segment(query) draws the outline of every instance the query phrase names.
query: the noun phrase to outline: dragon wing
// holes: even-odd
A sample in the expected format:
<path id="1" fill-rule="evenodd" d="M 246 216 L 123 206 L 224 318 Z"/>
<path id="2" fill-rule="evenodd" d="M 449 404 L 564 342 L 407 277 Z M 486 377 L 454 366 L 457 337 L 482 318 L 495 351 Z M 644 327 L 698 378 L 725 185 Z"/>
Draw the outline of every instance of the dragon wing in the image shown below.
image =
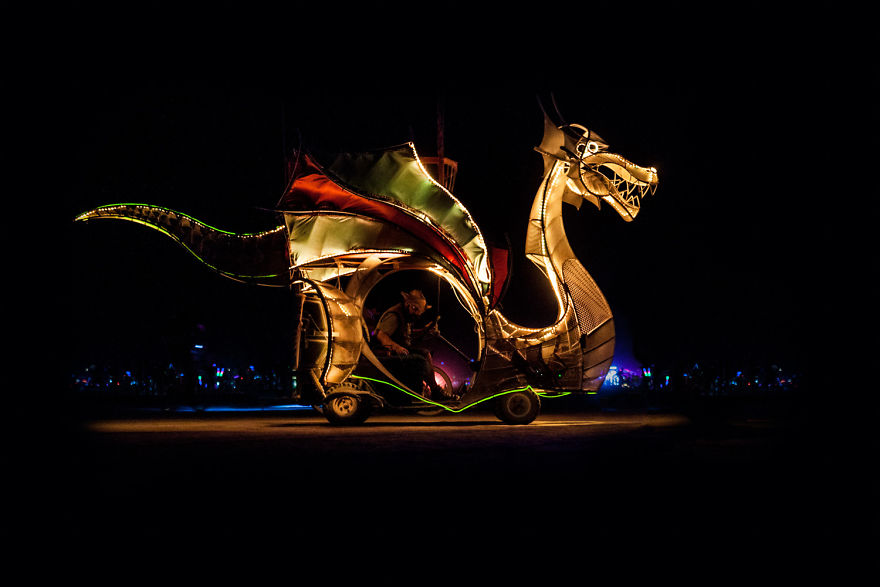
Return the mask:
<path id="1" fill-rule="evenodd" d="M 328 164 L 320 164 L 311 154 L 301 153 L 289 184 L 276 206 L 288 216 L 300 217 L 316 210 L 334 211 L 380 223 L 393 225 L 408 244 L 396 248 L 399 252 L 413 253 L 415 247 L 429 250 L 449 265 L 477 299 L 492 291 L 491 259 L 482 235 L 470 214 L 454 196 L 428 174 L 421 162 L 412 143 L 375 151 L 337 154 Z M 327 252 L 314 250 L 311 255 L 343 255 L 347 252 L 337 245 Z M 348 223 L 357 232 L 366 233 L 378 229 L 367 224 Z M 371 247 L 367 240 L 357 237 L 364 248 L 380 248 L 377 243 Z M 291 247 L 298 247 L 297 240 L 291 232 Z"/>

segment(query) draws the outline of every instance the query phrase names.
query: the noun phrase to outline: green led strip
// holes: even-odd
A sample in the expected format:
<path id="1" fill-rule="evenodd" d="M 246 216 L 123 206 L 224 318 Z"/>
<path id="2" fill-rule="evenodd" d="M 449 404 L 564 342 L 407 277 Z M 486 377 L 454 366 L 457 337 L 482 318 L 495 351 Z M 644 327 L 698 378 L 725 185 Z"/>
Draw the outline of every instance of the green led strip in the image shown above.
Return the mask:
<path id="1" fill-rule="evenodd" d="M 440 407 L 452 413 L 459 413 L 481 403 L 498 397 L 504 395 L 528 390 L 543 398 L 550 398 L 563 397 L 571 392 L 536 392 L 529 384 L 521 388 L 508 390 L 483 398 L 465 406 L 459 408 L 455 408 L 430 400 L 390 382 L 378 379 L 367 377 L 351 375 L 350 378 L 365 380 L 383 384 L 390 386 L 425 403 Z"/>

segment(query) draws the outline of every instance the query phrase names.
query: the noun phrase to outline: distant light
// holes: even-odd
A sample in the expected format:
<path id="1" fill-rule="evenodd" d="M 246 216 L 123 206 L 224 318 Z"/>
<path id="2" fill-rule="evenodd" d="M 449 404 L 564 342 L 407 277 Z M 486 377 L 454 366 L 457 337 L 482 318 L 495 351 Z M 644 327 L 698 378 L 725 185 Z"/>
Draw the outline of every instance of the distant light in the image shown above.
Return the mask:
<path id="1" fill-rule="evenodd" d="M 313 410 L 312 406 L 308 405 L 290 404 L 286 404 L 284 405 L 268 406 L 262 409 L 269 411 L 282 410 Z"/>
<path id="2" fill-rule="evenodd" d="M 248 412 L 271 411 L 288 411 L 313 410 L 312 406 L 308 405 L 290 404 L 280 404 L 282 405 L 260 406 L 228 406 L 220 405 L 203 407 L 198 410 L 191 406 L 180 406 L 174 409 L 177 412 L 193 412 L 197 411 L 212 412 Z M 150 407 L 146 409 L 152 410 Z"/>
<path id="3" fill-rule="evenodd" d="M 197 349 L 202 349 L 204 348 L 203 345 L 199 344 L 197 344 L 193 346 Z"/>
<path id="4" fill-rule="evenodd" d="M 604 382 L 603 381 L 603 386 L 619 386 L 621 382 L 620 379 L 619 369 L 616 365 L 612 365 L 609 369 L 608 373 Z"/>

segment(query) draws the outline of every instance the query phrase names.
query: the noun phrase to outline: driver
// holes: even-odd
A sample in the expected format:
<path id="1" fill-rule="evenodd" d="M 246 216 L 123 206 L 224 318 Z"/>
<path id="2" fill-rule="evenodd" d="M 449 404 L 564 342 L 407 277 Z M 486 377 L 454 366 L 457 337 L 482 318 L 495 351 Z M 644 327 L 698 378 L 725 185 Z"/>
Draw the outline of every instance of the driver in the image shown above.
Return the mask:
<path id="1" fill-rule="evenodd" d="M 424 312 L 430 308 L 422 291 L 414 289 L 408 292 L 401 292 L 403 301 L 388 308 L 381 316 L 374 332 L 375 339 L 379 344 L 378 353 L 388 358 L 384 361 L 392 372 L 397 371 L 406 377 L 428 384 L 429 398 L 440 401 L 452 398 L 435 382 L 432 359 L 429 351 L 423 346 L 431 336 L 438 333 L 436 319 L 427 319 Z"/>

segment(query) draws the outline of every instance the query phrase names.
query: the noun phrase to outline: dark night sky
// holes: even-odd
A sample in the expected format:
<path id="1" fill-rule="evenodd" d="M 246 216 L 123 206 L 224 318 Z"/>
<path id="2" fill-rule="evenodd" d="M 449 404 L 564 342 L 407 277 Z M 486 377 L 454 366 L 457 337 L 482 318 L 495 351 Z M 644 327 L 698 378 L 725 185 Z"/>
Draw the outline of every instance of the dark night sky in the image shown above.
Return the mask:
<path id="1" fill-rule="evenodd" d="M 138 19 L 138 30 L 77 34 L 77 51 L 57 53 L 61 71 L 51 109 L 57 120 L 53 147 L 70 179 L 52 193 L 67 272 L 57 295 L 68 323 L 70 362 L 151 352 L 162 324 L 176 313 L 207 323 L 223 347 L 242 356 L 283 357 L 289 331 L 284 325 L 290 309 L 284 291 L 248 288 L 215 275 L 162 235 L 129 223 L 107 221 L 81 225 L 66 220 L 104 202 L 140 201 L 172 207 L 228 231 L 265 229 L 274 219 L 257 208 L 273 206 L 283 186 L 283 157 L 301 135 L 308 146 L 330 150 L 382 147 L 413 139 L 422 154 L 434 152 L 436 103 L 443 96 L 447 155 L 460 163 L 455 191 L 491 241 L 511 240 L 515 257 L 514 280 L 502 305 L 511 318 L 527 324 L 541 322 L 545 297 L 534 289 L 537 273 L 522 256 L 528 210 L 541 176 L 541 158 L 532 150 L 541 140 L 542 119 L 535 96 L 552 90 L 566 119 L 596 130 L 614 150 L 638 164 L 658 167 L 661 185 L 634 223 L 625 223 L 607 208 L 566 212 L 566 229 L 576 252 L 607 297 L 637 356 L 647 363 L 716 359 L 734 362 L 772 362 L 804 368 L 810 359 L 807 338 L 817 293 L 811 272 L 816 256 L 833 237 L 829 228 L 816 223 L 818 202 L 802 169 L 804 154 L 823 135 L 814 131 L 816 106 L 828 91 L 829 67 L 809 45 L 795 51 L 787 15 L 744 12 L 704 15 L 704 22 L 727 22 L 723 30 L 683 24 L 686 8 L 648 15 L 644 35 L 589 33 L 605 19 L 589 11 L 568 13 L 569 24 L 548 26 L 549 15 L 474 17 L 450 9 L 440 23 L 426 25 L 425 17 L 380 23 L 381 14 L 354 14 L 329 28 L 298 24 L 312 17 L 326 23 L 326 13 L 265 14 L 266 22 L 238 19 L 232 10 L 218 9 L 201 21 L 194 12 L 175 19 L 118 13 L 118 19 Z"/>

